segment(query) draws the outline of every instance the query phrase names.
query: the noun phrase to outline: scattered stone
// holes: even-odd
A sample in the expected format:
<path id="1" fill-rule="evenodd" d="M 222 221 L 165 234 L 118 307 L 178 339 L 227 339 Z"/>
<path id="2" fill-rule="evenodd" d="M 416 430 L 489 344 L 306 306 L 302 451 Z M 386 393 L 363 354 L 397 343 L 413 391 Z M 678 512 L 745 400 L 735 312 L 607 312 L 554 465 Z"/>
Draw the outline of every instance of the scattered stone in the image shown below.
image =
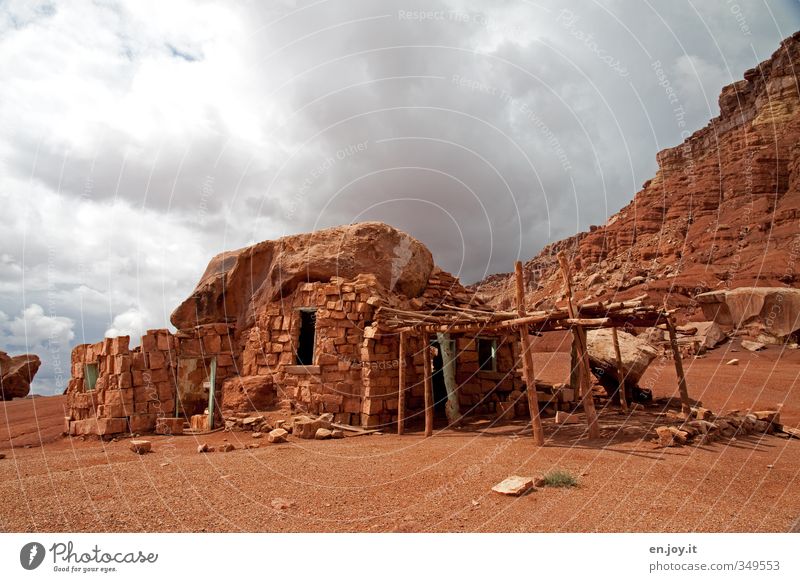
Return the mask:
<path id="1" fill-rule="evenodd" d="M 205 453 L 209 452 L 209 446 L 205 443 L 198 445 L 197 449 L 197 453 Z"/>
<path id="2" fill-rule="evenodd" d="M 319 416 L 317 420 L 325 422 L 332 423 L 334 419 L 334 414 L 332 413 L 324 413 Z"/>
<path id="3" fill-rule="evenodd" d="M 0 453 L 0 460 L 5 459 L 6 457 L 5 453 Z"/>
<path id="4" fill-rule="evenodd" d="M 299 438 L 308 439 L 314 439 L 318 430 L 322 428 L 330 430 L 330 422 L 318 419 L 314 420 L 307 417 L 298 417 L 294 419 L 293 428 L 293 434 Z"/>
<path id="5" fill-rule="evenodd" d="M 661 426 L 656 428 L 656 432 L 658 437 L 659 446 L 664 447 L 668 447 L 675 446 L 679 444 L 676 440 L 670 426 Z"/>
<path id="6" fill-rule="evenodd" d="M 339 429 L 335 429 L 331 431 L 331 438 L 336 439 L 340 439 L 345 438 L 345 435 L 343 430 Z"/>
<path id="7" fill-rule="evenodd" d="M 248 417 L 242 420 L 241 424 L 242 424 L 243 428 L 248 429 L 246 428 L 251 428 L 256 424 L 262 422 L 265 418 L 261 415 L 255 416 Z"/>
<path id="8" fill-rule="evenodd" d="M 245 449 L 256 449 L 260 447 L 259 443 L 249 443 L 245 445 Z"/>
<path id="9" fill-rule="evenodd" d="M 735 358 L 726 362 L 726 365 L 737 366 L 738 366 L 739 362 L 739 359 Z"/>
<path id="10" fill-rule="evenodd" d="M 741 347 L 749 351 L 754 352 L 764 349 L 766 347 L 764 343 L 747 340 L 741 340 Z"/>
<path id="11" fill-rule="evenodd" d="M 287 441 L 288 432 L 282 428 L 277 428 L 271 431 L 270 431 L 267 437 L 268 442 L 275 444 L 276 443 L 282 443 Z"/>
<path id="12" fill-rule="evenodd" d="M 263 437 L 263 433 L 257 431 L 257 432 L 252 433 L 252 438 L 257 439 L 259 439 Z"/>
<path id="13" fill-rule="evenodd" d="M 533 489 L 534 485 L 533 478 L 529 477 L 511 476 L 491 488 L 493 491 L 504 495 L 519 496 Z"/>
<path id="14" fill-rule="evenodd" d="M 146 440 L 130 440 L 130 446 L 131 450 L 136 453 L 141 455 L 146 453 L 151 452 L 151 442 Z"/>
<path id="15" fill-rule="evenodd" d="M 219 451 L 222 452 L 229 452 L 235 450 L 235 448 L 233 444 L 229 443 L 225 443 L 219 447 Z"/>
<path id="16" fill-rule="evenodd" d="M 581 419 L 575 414 L 570 414 L 563 411 L 557 411 L 556 413 L 555 420 L 556 424 L 581 424 Z"/>
<path id="17" fill-rule="evenodd" d="M 296 506 L 295 502 L 284 498 L 274 498 L 271 502 L 272 508 L 279 511 L 282 511 Z"/>
<path id="18" fill-rule="evenodd" d="M 699 420 L 703 420 L 705 421 L 709 420 L 713 417 L 713 413 L 708 409 L 701 407 L 692 407 L 691 410 L 692 416 Z"/>
<path id="19" fill-rule="evenodd" d="M 534 480 L 534 487 L 537 488 L 545 487 L 546 485 L 546 480 L 542 477 L 536 477 Z"/>
<path id="20" fill-rule="evenodd" d="M 332 431 L 328 429 L 323 428 L 319 428 L 316 432 L 314 439 L 319 440 L 323 440 L 330 439 L 332 435 Z"/>

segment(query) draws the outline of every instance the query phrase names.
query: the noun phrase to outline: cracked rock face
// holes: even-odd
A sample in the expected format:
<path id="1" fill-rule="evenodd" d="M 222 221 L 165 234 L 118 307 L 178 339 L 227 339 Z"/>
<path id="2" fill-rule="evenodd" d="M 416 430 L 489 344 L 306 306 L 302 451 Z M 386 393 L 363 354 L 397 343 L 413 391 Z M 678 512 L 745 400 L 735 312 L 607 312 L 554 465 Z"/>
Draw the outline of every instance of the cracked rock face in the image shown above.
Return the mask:
<path id="1" fill-rule="evenodd" d="M 29 392 L 31 383 L 41 364 L 39 357 L 33 354 L 28 354 L 16 356 L 9 356 L 6 352 L 0 351 L 0 400 L 10 400 L 13 398 L 21 398 L 27 396 Z"/>
<path id="2" fill-rule="evenodd" d="M 387 289 L 410 298 L 417 297 L 423 292 L 434 267 L 432 255 L 424 245 L 406 233 L 380 222 L 368 222 L 326 229 L 310 233 L 289 236 L 218 255 L 211 260 L 195 290 L 171 315 L 171 322 L 181 331 L 197 325 L 222 322 L 235 322 L 240 330 L 251 326 L 256 306 L 279 300 L 291 293 L 302 282 L 329 281 L 333 277 L 354 278 L 360 274 L 374 274 L 378 283 Z"/>
<path id="3" fill-rule="evenodd" d="M 799 286 L 800 274 L 787 266 L 796 262 L 798 224 L 800 220 L 800 87 L 793 64 L 800 60 L 800 32 L 784 40 L 772 57 L 744 74 L 744 79 L 725 87 L 719 96 L 720 114 L 677 146 L 658 153 L 658 173 L 644 184 L 631 203 L 609 218 L 606 224 L 552 244 L 525 265 L 530 303 L 544 308 L 561 297 L 564 288 L 555 254 L 563 249 L 571 259 L 577 299 L 620 299 L 647 293 L 649 302 L 659 305 L 666 296 L 671 306 L 682 308 L 682 315 L 697 320 L 701 309 L 691 300 L 697 294 L 721 288 Z M 498 274 L 473 286 L 491 303 L 504 308 L 514 304 L 514 274 Z"/>

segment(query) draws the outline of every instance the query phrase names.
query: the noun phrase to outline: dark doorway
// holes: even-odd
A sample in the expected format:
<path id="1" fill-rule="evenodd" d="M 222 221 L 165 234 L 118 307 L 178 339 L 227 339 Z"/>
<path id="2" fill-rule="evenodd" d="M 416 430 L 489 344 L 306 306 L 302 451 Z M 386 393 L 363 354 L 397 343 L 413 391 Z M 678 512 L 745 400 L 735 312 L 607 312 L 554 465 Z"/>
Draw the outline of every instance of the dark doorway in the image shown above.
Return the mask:
<path id="1" fill-rule="evenodd" d="M 443 357 L 439 342 L 433 339 L 430 343 L 431 347 L 437 348 L 437 355 L 432 358 L 432 381 L 434 404 L 434 418 L 446 418 L 446 410 L 445 406 L 447 401 L 447 392 L 443 370 Z"/>
<path id="2" fill-rule="evenodd" d="M 296 363 L 299 365 L 311 366 L 313 363 L 315 338 L 315 330 L 316 310 L 300 310 L 301 323 L 296 356 Z"/>

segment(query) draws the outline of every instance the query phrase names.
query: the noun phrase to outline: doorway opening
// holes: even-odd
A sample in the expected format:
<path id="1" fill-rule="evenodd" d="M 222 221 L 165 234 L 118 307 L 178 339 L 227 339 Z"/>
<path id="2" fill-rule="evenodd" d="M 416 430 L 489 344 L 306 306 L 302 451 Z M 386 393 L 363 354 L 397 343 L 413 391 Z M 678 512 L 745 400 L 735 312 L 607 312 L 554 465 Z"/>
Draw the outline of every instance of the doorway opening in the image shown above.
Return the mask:
<path id="1" fill-rule="evenodd" d="M 313 365 L 314 356 L 315 334 L 316 310 L 312 309 L 300 309 L 300 330 L 296 355 L 296 364 L 299 365 L 309 366 Z"/>

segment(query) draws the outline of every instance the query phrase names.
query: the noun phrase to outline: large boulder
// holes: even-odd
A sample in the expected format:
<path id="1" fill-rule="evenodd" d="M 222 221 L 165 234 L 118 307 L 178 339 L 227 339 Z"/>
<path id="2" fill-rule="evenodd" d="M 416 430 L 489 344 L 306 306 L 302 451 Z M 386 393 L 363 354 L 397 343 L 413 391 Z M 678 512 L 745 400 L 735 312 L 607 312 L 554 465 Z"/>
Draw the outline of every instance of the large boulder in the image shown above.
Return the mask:
<path id="1" fill-rule="evenodd" d="M 616 387 L 619 381 L 616 358 L 611 329 L 598 329 L 587 331 L 587 346 L 590 364 L 593 372 L 606 386 Z M 634 389 L 649 365 L 658 354 L 658 350 L 644 340 L 618 329 L 618 338 L 626 386 Z"/>
<path id="2" fill-rule="evenodd" d="M 39 357 L 33 354 L 28 354 L 10 357 L 6 352 L 0 351 L 0 400 L 10 400 L 13 398 L 21 398 L 27 396 L 29 392 L 31 383 L 41 364 Z"/>
<path id="3" fill-rule="evenodd" d="M 328 281 L 335 276 L 351 279 L 362 273 L 372 273 L 384 288 L 412 298 L 422 295 L 434 266 L 431 253 L 424 245 L 406 233 L 380 222 L 366 222 L 280 238 L 274 241 L 266 241 L 238 250 L 221 253 L 211 260 L 193 293 L 171 314 L 171 323 L 180 330 L 188 330 L 197 325 L 221 322 L 236 322 L 240 330 L 249 327 L 253 321 L 256 306 L 279 300 L 290 294 L 302 282 Z"/>
<path id="4" fill-rule="evenodd" d="M 274 404 L 276 392 L 272 376 L 262 375 L 255 375 L 251 376 L 239 376 L 228 379 L 223 383 L 222 392 L 222 406 L 226 411 L 239 412 L 249 412 L 263 410 Z"/>
<path id="5" fill-rule="evenodd" d="M 800 289 L 777 287 L 743 287 L 735 289 L 708 292 L 697 295 L 696 299 L 702 307 L 705 317 L 719 324 L 749 331 L 753 337 L 762 336 L 782 339 L 800 329 Z"/>

